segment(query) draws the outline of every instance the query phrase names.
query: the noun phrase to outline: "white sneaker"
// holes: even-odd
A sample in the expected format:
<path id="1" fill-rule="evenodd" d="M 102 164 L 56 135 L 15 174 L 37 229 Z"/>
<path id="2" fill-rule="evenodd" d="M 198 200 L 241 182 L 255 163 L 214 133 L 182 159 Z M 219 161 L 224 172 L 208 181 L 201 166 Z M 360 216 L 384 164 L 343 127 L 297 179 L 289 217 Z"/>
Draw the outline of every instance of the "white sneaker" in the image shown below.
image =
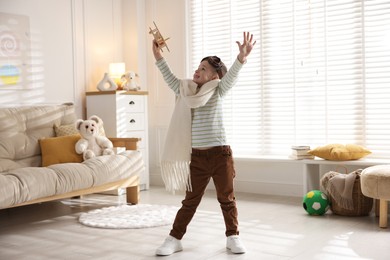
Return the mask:
<path id="1" fill-rule="evenodd" d="M 156 255 L 163 256 L 167 256 L 179 251 L 182 251 L 183 249 L 181 242 L 181 241 L 169 235 L 165 240 L 163 244 L 156 250 Z"/>
<path id="2" fill-rule="evenodd" d="M 240 239 L 238 235 L 232 235 L 228 237 L 227 238 L 226 248 L 231 250 L 232 253 L 237 254 L 242 254 L 246 252 L 246 250 Z"/>

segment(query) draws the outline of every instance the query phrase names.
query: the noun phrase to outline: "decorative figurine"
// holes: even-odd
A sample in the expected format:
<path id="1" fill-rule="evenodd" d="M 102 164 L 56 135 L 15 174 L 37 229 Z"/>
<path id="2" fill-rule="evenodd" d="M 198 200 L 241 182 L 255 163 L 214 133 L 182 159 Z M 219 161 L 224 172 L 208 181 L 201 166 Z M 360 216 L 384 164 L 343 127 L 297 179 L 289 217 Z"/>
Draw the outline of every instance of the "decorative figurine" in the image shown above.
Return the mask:
<path id="1" fill-rule="evenodd" d="M 132 71 L 129 71 L 122 75 L 121 80 L 122 83 L 121 84 L 122 89 L 128 91 L 135 91 L 140 90 L 140 88 L 137 84 L 136 81 L 136 77 L 138 77 L 138 74 Z"/>
<path id="2" fill-rule="evenodd" d="M 98 83 L 97 88 L 100 91 L 112 91 L 117 89 L 117 84 L 110 78 L 109 73 L 104 73 L 104 76 L 102 80 Z"/>

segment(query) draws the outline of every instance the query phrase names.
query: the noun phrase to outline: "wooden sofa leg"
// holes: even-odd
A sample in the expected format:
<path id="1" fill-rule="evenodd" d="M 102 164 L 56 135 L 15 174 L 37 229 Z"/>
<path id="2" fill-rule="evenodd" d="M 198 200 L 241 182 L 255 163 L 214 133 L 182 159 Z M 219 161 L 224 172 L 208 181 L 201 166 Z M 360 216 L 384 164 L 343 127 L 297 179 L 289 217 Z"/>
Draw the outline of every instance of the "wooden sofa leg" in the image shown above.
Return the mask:
<path id="1" fill-rule="evenodd" d="M 126 199 L 127 203 L 132 204 L 138 204 L 139 200 L 139 186 L 138 185 L 136 186 L 127 187 L 126 190 Z"/>
<path id="2" fill-rule="evenodd" d="M 380 199 L 379 214 L 379 227 L 383 228 L 387 228 L 388 216 L 388 201 L 383 199 Z"/>

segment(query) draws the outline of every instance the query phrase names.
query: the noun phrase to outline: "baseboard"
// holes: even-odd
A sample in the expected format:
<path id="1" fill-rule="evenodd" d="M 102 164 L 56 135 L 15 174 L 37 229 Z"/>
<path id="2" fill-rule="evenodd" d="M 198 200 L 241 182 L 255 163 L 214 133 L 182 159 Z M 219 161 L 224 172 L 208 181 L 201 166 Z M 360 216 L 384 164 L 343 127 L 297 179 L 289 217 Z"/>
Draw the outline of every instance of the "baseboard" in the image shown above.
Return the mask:
<path id="1" fill-rule="evenodd" d="M 252 193 L 257 194 L 274 195 L 285 196 L 300 197 L 302 196 L 303 186 L 298 184 L 284 183 L 277 183 L 250 181 L 236 180 L 235 181 L 235 191 L 238 192 Z M 150 174 L 150 184 L 154 186 L 164 186 L 163 180 L 160 175 L 156 174 Z M 211 180 L 209 186 L 208 184 L 208 189 L 215 190 Z"/>

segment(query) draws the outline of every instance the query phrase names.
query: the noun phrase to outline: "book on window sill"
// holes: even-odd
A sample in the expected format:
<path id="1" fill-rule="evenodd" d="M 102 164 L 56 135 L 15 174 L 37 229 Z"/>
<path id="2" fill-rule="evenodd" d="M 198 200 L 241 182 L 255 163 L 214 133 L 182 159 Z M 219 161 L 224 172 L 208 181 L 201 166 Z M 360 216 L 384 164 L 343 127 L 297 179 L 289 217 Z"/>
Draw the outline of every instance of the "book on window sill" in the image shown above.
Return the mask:
<path id="1" fill-rule="evenodd" d="M 295 150 L 310 150 L 310 146 L 302 145 L 294 145 L 290 147 L 292 148 L 290 149 Z"/>
<path id="2" fill-rule="evenodd" d="M 310 155 L 309 153 L 308 155 L 308 151 L 310 150 L 292 150 L 291 153 L 291 155 L 295 156 Z"/>
<path id="3" fill-rule="evenodd" d="M 289 158 L 295 160 L 309 159 L 313 159 L 316 157 L 312 155 L 290 155 Z"/>

